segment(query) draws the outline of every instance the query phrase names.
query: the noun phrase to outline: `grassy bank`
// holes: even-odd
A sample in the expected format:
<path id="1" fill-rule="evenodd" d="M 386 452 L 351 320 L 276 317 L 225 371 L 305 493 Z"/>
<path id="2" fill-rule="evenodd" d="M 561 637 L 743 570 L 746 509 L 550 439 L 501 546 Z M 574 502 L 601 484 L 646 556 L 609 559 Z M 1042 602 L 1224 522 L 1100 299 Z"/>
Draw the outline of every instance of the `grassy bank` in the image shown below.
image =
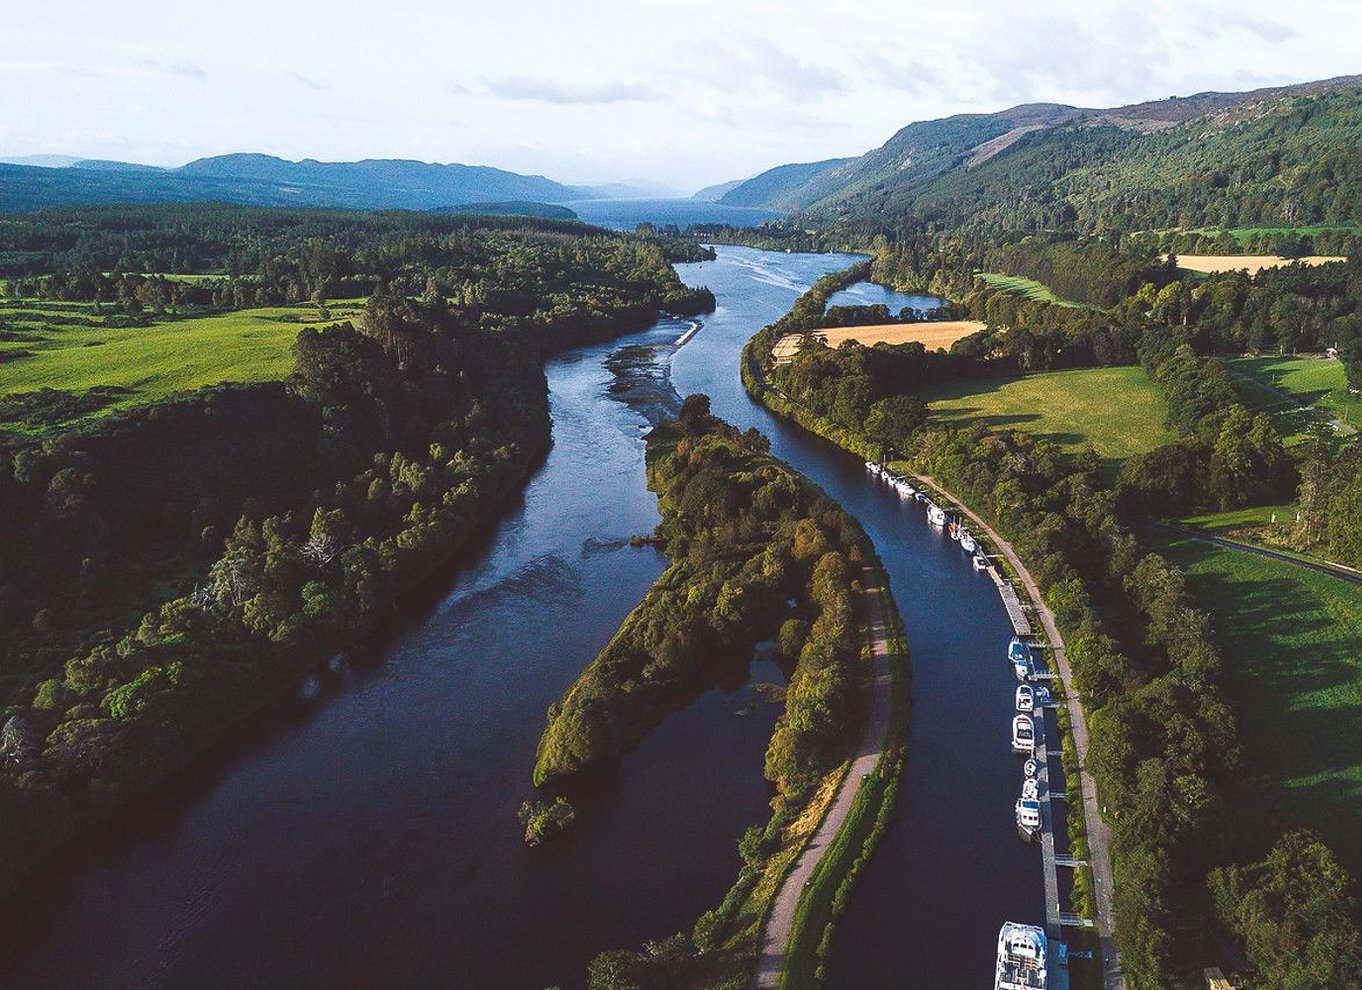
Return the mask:
<path id="1" fill-rule="evenodd" d="M 1057 296 L 1043 283 L 1030 278 L 987 272 L 976 272 L 976 276 L 991 287 L 1002 289 L 1030 300 L 1049 303 L 1070 308 L 1089 308 L 1080 303 Z"/>
<path id="2" fill-rule="evenodd" d="M 910 716 L 911 671 L 907 643 L 886 579 L 881 572 L 879 595 L 889 637 L 893 690 L 891 720 L 886 734 L 885 749 L 871 776 L 863 783 L 846 822 L 820 861 L 797 907 L 787 951 L 787 963 L 782 985 L 786 990 L 804 990 L 821 986 L 832 947 L 836 924 L 847 908 L 853 888 L 869 864 L 871 856 L 890 825 L 905 758 Z"/>
<path id="3" fill-rule="evenodd" d="M 1362 425 L 1362 397 L 1352 393 L 1349 388 L 1343 365 L 1340 361 L 1321 357 L 1265 356 L 1227 359 L 1227 363 L 1233 371 L 1252 380 L 1284 392 L 1309 405 L 1313 406 L 1346 423 L 1356 426 Z"/>

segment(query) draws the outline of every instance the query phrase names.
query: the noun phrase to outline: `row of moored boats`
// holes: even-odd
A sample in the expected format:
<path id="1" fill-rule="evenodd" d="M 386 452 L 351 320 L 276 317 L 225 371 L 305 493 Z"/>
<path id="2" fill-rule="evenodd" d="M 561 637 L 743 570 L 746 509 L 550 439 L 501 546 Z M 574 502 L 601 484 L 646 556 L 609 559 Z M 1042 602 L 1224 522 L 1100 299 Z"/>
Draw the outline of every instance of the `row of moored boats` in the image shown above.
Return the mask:
<path id="1" fill-rule="evenodd" d="M 1021 795 L 1016 805 L 1017 827 L 1025 839 L 1034 840 L 1041 832 L 1039 764 L 1035 756 L 1036 734 L 1034 714 L 1049 701 L 1049 689 L 1037 683 L 1039 674 L 1031 646 L 1015 638 L 1009 646 L 1008 658 L 1020 683 L 1016 690 L 1012 739 L 1013 751 L 1026 757 Z M 1002 926 L 999 934 L 995 975 L 995 990 L 1047 990 L 1048 939 L 1042 928 L 1009 921 Z M 939 505 L 905 478 L 894 474 L 881 464 L 866 461 L 866 469 L 872 476 L 893 488 L 904 501 L 915 501 L 924 505 L 929 523 L 944 528 L 972 559 L 976 570 L 987 570 L 991 565 L 974 537 L 959 519 Z"/>
<path id="2" fill-rule="evenodd" d="M 1040 795 L 1040 765 L 1036 755 L 1037 732 L 1035 721 L 1036 713 L 1050 700 L 1048 687 L 1036 684 L 1037 668 L 1031 645 L 1014 638 L 1009 645 L 1007 658 L 1020 682 L 1015 693 L 1015 712 L 1012 722 L 1012 746 L 1014 753 L 1026 756 L 1021 794 L 1015 805 L 1016 825 L 1020 835 L 1029 842 L 1040 837 L 1042 826 Z M 995 990 L 1047 990 L 1047 974 L 1048 938 L 1043 928 L 1007 921 L 999 932 L 995 973 Z"/>
<path id="3" fill-rule="evenodd" d="M 920 502 L 926 509 L 928 522 L 935 526 L 945 528 L 952 539 L 960 544 L 962 551 L 971 556 L 976 570 L 987 570 L 990 565 L 987 556 L 981 551 L 977 540 L 958 517 L 948 512 L 934 501 L 923 491 L 915 487 L 905 478 L 895 474 L 883 465 L 868 461 L 865 466 L 869 473 L 895 490 L 903 500 Z"/>

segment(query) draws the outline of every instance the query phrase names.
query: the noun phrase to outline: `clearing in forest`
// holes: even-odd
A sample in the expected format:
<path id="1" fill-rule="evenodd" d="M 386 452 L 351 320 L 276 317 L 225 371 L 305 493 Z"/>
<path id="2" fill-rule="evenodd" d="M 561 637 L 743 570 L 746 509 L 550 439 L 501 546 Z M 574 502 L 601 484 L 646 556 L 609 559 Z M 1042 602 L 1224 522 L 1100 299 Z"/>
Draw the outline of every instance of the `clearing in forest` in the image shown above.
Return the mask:
<path id="1" fill-rule="evenodd" d="M 1343 256 L 1309 256 L 1293 258 L 1265 255 L 1205 255 L 1177 254 L 1176 258 L 1179 268 L 1205 274 L 1219 273 L 1246 270 L 1251 277 L 1264 269 L 1281 267 L 1298 262 L 1308 265 L 1316 265 L 1347 261 Z"/>
<path id="2" fill-rule="evenodd" d="M 885 343 L 894 345 L 915 342 L 921 342 L 927 350 L 948 349 L 958 340 L 986 329 L 982 321 L 960 320 L 956 321 L 931 321 L 822 329 L 812 332 L 834 349 L 849 341 L 855 341 L 865 346 Z M 804 334 L 788 334 L 781 338 L 772 350 L 778 364 L 786 363 L 796 355 Z"/>
<path id="3" fill-rule="evenodd" d="M 1002 377 L 941 382 L 915 392 L 928 403 L 932 418 L 955 427 L 982 424 L 994 430 L 1014 429 L 1050 439 L 1072 453 L 1090 444 L 1103 459 L 1106 472 L 1112 475 L 1124 459 L 1177 439 L 1164 425 L 1167 409 L 1162 392 L 1139 367 L 1105 367 Z"/>

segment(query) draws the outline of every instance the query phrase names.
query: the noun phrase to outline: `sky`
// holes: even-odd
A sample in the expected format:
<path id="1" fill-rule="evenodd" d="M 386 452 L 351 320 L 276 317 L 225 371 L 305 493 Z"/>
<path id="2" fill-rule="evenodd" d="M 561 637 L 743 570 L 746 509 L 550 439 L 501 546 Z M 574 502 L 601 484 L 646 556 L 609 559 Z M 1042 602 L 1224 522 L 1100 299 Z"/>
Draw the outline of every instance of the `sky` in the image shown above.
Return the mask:
<path id="1" fill-rule="evenodd" d="M 1306 17 L 1295 4 L 1249 0 L 1033 1 L 959 0 L 604 0 L 382 0 L 242 0 L 190 3 L 154 0 L 5 0 L 0 65 L 0 156 L 60 154 L 174 166 L 204 156 L 243 151 L 334 161 L 389 157 L 491 165 L 574 183 L 647 182 L 686 195 L 706 184 L 745 177 L 777 164 L 862 154 L 912 121 L 1041 101 L 1105 107 L 1209 90 L 1240 90 L 1362 72 L 1362 4 L 1352 0 L 1312 0 Z"/>

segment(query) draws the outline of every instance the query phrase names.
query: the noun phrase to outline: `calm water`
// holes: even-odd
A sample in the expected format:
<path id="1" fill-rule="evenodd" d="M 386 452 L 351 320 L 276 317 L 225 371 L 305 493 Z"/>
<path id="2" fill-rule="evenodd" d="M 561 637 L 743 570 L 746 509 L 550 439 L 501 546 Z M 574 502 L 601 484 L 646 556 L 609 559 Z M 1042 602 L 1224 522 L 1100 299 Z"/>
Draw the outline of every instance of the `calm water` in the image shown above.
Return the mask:
<path id="1" fill-rule="evenodd" d="M 720 223 L 740 227 L 755 227 L 766 221 L 784 215 L 778 212 L 759 208 L 733 206 L 703 201 L 677 198 L 673 199 L 602 200 L 571 201 L 565 204 L 587 222 L 612 229 L 633 231 L 639 223 L 648 222 L 658 225 L 675 224 L 683 229 L 692 224 Z"/>
<path id="2" fill-rule="evenodd" d="M 679 352 L 673 344 L 692 324 L 669 320 L 630 338 L 568 353 L 549 363 L 555 445 L 524 493 L 445 585 L 378 642 L 307 686 L 295 701 L 246 730 L 188 783 L 149 800 L 125 826 L 83 850 L 6 920 L 0 987 L 83 988 L 540 987 L 578 983 L 595 952 L 671 934 L 717 903 L 737 872 L 735 838 L 768 814 L 760 766 L 776 711 L 751 688 L 711 693 L 665 723 L 617 767 L 572 786 L 581 824 L 563 843 L 526 850 L 515 822 L 546 709 L 601 647 L 664 566 L 660 554 L 625 542 L 657 523 L 654 497 L 644 489 L 642 437 L 650 422 L 690 391 L 708 391 L 719 415 L 769 434 L 774 451 L 818 482 L 861 520 L 880 550 L 907 626 L 914 664 L 913 737 L 896 823 L 844 922 L 831 982 L 834 988 L 987 986 L 997 928 L 1004 918 L 1043 921 L 1038 854 L 1016 840 L 1010 815 L 1021 773 L 1007 745 L 1013 678 L 1002 657 L 1009 630 L 997 594 L 949 540 L 928 529 L 920 513 L 871 483 L 855 459 L 765 414 L 740 389 L 737 354 L 752 331 L 780 316 L 816 277 L 852 263 L 850 256 L 788 255 L 721 247 L 718 261 L 680 267 L 685 280 L 713 288 L 720 307 Z M 759 660 L 753 679 L 778 680 L 774 665 Z"/>
<path id="3" fill-rule="evenodd" d="M 918 310 L 934 310 L 944 304 L 939 297 L 907 294 L 870 282 L 860 282 L 835 293 L 828 300 L 828 307 L 839 306 L 856 306 L 885 305 L 892 316 L 897 317 L 901 310 L 906 307 Z"/>

